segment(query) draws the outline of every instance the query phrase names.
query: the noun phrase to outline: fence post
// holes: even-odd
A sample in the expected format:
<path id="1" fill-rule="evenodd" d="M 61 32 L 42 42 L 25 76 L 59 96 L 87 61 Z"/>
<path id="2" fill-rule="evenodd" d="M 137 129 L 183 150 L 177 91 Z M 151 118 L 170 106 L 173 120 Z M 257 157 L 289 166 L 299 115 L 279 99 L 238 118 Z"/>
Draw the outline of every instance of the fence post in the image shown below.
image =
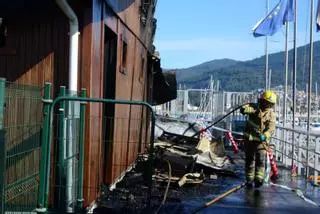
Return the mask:
<path id="1" fill-rule="evenodd" d="M 51 83 L 45 83 L 44 91 L 43 104 L 43 123 L 41 141 L 41 151 L 40 172 L 40 180 L 38 198 L 38 207 L 37 212 L 46 212 L 47 202 L 47 200 L 48 196 L 46 195 L 47 183 L 48 178 L 50 169 L 50 163 L 48 163 L 48 158 L 50 155 L 50 150 L 48 142 L 49 122 L 50 117 L 49 113 L 50 105 L 52 104 L 51 95 Z"/>
<path id="2" fill-rule="evenodd" d="M 58 104 L 60 104 L 59 109 L 59 140 L 58 144 L 59 148 L 59 160 L 58 164 L 59 176 L 59 199 L 58 197 L 59 208 L 63 208 L 63 206 L 65 202 L 65 189 L 63 185 L 65 184 L 64 162 L 65 156 L 65 106 L 65 101 L 62 101 Z M 59 92 L 59 96 L 65 96 L 66 94 L 66 87 L 64 86 L 60 86 Z"/>
<path id="3" fill-rule="evenodd" d="M 4 134 L 4 116 L 5 96 L 5 79 L 1 78 L 0 81 L 0 214 L 4 214 L 5 210 L 5 181 L 6 163 L 6 148 Z"/>
<path id="4" fill-rule="evenodd" d="M 152 190 L 153 185 L 152 177 L 154 173 L 154 140 L 155 122 L 155 114 L 152 108 L 153 107 L 150 107 L 151 115 L 151 125 L 150 142 L 149 158 L 148 162 L 149 160 L 149 191 L 148 196 L 149 194 L 149 199 L 148 204 L 149 202 L 149 207 L 151 206 L 151 202 Z"/>
<path id="5" fill-rule="evenodd" d="M 85 116 L 86 106 L 87 102 L 81 102 L 80 105 L 80 118 L 79 137 L 79 160 L 78 179 L 77 198 L 77 209 L 79 210 L 83 208 L 83 184 L 84 164 L 84 147 L 85 127 Z M 87 96 L 87 92 L 86 89 L 81 89 L 81 92 L 80 97 L 84 98 Z"/>

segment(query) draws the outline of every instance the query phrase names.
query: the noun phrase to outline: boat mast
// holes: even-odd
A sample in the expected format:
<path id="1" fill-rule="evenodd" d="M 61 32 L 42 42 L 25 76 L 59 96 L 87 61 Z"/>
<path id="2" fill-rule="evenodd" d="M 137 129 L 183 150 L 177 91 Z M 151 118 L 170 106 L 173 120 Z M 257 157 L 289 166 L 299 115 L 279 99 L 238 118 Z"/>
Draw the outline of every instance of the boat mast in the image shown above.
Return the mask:
<path id="1" fill-rule="evenodd" d="M 314 0 L 311 0 L 310 17 L 310 42 L 309 47 L 310 45 L 309 52 L 310 50 L 309 57 L 309 71 L 308 90 L 308 106 L 307 133 L 307 143 L 306 162 L 307 166 L 306 167 L 306 177 L 308 176 L 309 172 L 309 155 L 308 148 L 309 150 L 310 132 L 310 121 L 311 107 L 312 87 L 312 83 L 313 63 L 313 24 L 314 4 Z"/>
<path id="2" fill-rule="evenodd" d="M 211 114 L 211 119 L 213 119 L 213 118 L 214 110 L 213 112 L 214 106 L 213 98 L 214 88 L 214 83 L 212 75 L 211 74 L 210 81 L 210 96 L 211 94 L 210 98 Z"/>

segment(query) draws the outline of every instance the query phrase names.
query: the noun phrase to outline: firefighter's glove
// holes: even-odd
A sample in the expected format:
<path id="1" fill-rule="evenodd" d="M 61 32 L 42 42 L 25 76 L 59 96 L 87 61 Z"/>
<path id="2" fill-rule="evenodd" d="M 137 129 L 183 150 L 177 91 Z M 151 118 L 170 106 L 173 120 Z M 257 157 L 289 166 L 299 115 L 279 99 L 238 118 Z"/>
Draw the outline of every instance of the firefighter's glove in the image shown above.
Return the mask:
<path id="1" fill-rule="evenodd" d="M 265 136 L 267 142 L 268 141 L 271 139 L 271 135 L 270 132 L 266 131 L 266 133 L 265 131 L 263 135 Z"/>
<path id="2" fill-rule="evenodd" d="M 255 108 L 251 105 L 249 104 L 245 104 L 247 105 L 242 106 L 240 110 L 241 114 L 251 114 L 255 112 Z"/>
<path id="3" fill-rule="evenodd" d="M 260 135 L 260 140 L 261 142 L 265 142 L 266 140 L 266 136 L 263 134 Z"/>
<path id="4" fill-rule="evenodd" d="M 248 133 L 247 137 L 249 141 L 259 141 L 259 137 L 255 135 L 249 134 Z"/>
<path id="5" fill-rule="evenodd" d="M 244 115 L 245 114 L 246 114 L 248 109 L 250 106 L 251 105 L 247 104 L 243 106 L 242 106 L 240 110 L 240 113 Z"/>

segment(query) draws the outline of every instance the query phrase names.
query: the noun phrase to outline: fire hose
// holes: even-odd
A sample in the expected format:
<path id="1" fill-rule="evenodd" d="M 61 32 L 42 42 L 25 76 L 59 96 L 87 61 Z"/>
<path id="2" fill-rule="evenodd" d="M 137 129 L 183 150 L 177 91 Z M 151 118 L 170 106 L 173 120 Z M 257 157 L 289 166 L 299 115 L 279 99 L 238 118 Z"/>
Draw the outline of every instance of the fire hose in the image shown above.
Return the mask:
<path id="1" fill-rule="evenodd" d="M 233 193 L 241 189 L 245 186 L 247 182 L 245 182 L 235 187 L 224 193 L 212 200 L 204 204 L 193 211 L 192 214 L 196 213 L 214 204 L 220 200 Z M 272 151 L 268 145 L 267 146 L 265 142 L 261 142 L 263 146 L 267 153 L 269 162 L 270 160 L 270 164 L 272 172 L 272 177 L 277 178 L 279 174 L 277 166 L 273 157 Z M 202 133 L 210 128 L 224 119 L 229 115 L 237 110 L 243 106 L 243 105 L 237 107 L 225 115 L 221 118 L 214 122 L 210 125 L 196 133 L 191 137 L 194 137 Z M 272 186 L 277 186 L 282 188 L 289 189 L 292 191 L 296 192 L 298 196 L 302 198 L 309 203 L 310 203 L 316 206 L 320 206 L 319 205 L 309 199 L 306 198 L 300 190 L 293 189 L 282 185 L 275 184 L 271 182 Z M 238 152 L 238 148 L 232 136 L 230 131 L 229 131 L 225 133 L 225 134 L 232 144 L 233 148 L 233 150 L 236 154 Z"/>
<path id="2" fill-rule="evenodd" d="M 231 189 L 224 193 L 212 200 L 204 204 L 200 207 L 199 207 L 192 212 L 192 214 L 194 214 L 202 210 L 203 209 L 208 207 L 214 204 L 220 200 L 233 193 L 234 192 L 235 192 L 241 189 L 246 186 L 247 181 Z"/>
<path id="3" fill-rule="evenodd" d="M 160 206 L 159 207 L 156 211 L 155 214 L 157 214 L 165 203 L 167 196 L 170 185 L 171 180 L 172 176 L 172 171 L 170 162 L 167 159 L 166 161 L 168 165 L 168 181 L 166 189 L 164 195 L 163 199 Z"/>
<path id="4" fill-rule="evenodd" d="M 271 182 L 271 185 L 277 187 L 291 191 L 296 193 L 298 197 L 302 198 L 305 201 L 317 207 L 320 207 L 320 204 L 318 204 L 315 202 L 307 198 L 304 194 L 300 189 L 296 189 L 288 187 L 288 186 L 277 184 Z"/>
<path id="5" fill-rule="evenodd" d="M 279 176 L 278 169 L 273 156 L 272 151 L 264 142 L 261 142 L 263 146 L 267 153 L 270 163 L 271 168 L 273 175 L 272 173 L 272 178 L 277 178 Z M 234 153 L 238 153 L 239 151 L 238 147 L 235 141 L 232 136 L 231 132 L 229 131 L 228 130 L 225 134 L 228 139 L 232 144 L 233 151 Z"/>
<path id="6" fill-rule="evenodd" d="M 204 132 L 206 131 L 215 125 L 223 120 L 231 114 L 238 110 L 239 109 L 243 106 L 251 103 L 244 103 L 246 104 L 242 104 L 236 107 L 226 114 L 217 120 L 215 121 L 210 125 L 203 129 L 202 129 L 191 136 L 191 138 L 195 137 L 195 136 L 199 135 Z"/>

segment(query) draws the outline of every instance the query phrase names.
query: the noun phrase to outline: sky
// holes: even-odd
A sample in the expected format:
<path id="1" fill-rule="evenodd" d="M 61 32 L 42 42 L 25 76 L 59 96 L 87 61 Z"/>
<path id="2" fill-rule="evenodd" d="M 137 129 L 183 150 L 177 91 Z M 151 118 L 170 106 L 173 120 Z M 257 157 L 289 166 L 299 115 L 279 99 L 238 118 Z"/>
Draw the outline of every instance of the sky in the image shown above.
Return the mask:
<path id="1" fill-rule="evenodd" d="M 156 49 L 160 52 L 161 64 L 162 68 L 185 68 L 199 64 L 210 60 L 227 58 L 244 61 L 256 58 L 264 55 L 265 51 L 265 37 L 254 38 L 252 34 L 252 29 L 259 20 L 265 17 L 266 9 L 266 0 L 158 0 L 156 9 L 157 27 L 155 42 Z M 298 0 L 298 31 L 297 42 L 298 46 L 309 44 L 310 38 L 310 4 L 311 0 Z M 285 28 L 282 29 L 273 36 L 269 38 L 268 49 L 269 53 L 284 51 L 285 41 Z M 289 47 L 293 47 L 293 24 L 290 23 Z M 271 10 L 280 0 L 269 0 L 269 9 Z M 314 40 L 320 40 L 320 33 L 314 33 Z M 315 0 L 315 9 L 317 6 L 317 0 Z"/>

